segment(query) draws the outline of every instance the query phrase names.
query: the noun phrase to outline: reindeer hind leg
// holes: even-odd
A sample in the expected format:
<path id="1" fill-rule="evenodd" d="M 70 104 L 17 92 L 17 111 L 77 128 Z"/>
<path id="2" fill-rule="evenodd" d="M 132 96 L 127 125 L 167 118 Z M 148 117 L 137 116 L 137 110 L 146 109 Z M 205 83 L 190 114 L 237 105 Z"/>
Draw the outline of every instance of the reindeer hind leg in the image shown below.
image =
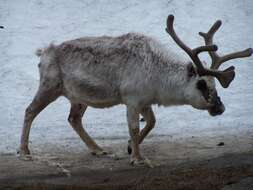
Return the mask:
<path id="1" fill-rule="evenodd" d="M 28 146 L 29 142 L 29 135 L 32 123 L 36 116 L 48 105 L 59 97 L 60 95 L 57 90 L 53 89 L 47 89 L 39 88 L 39 89 L 30 105 L 26 108 L 23 126 L 21 138 L 21 142 L 19 152 L 17 153 L 19 153 L 21 157 L 29 155 L 30 153 Z"/>
<path id="2" fill-rule="evenodd" d="M 78 104 L 71 104 L 70 114 L 69 115 L 68 120 L 71 125 L 76 132 L 80 137 L 82 140 L 88 147 L 93 155 L 101 155 L 106 154 L 108 153 L 96 144 L 96 143 L 89 135 L 85 130 L 83 127 L 82 121 L 82 117 L 87 107 L 86 105 Z"/>

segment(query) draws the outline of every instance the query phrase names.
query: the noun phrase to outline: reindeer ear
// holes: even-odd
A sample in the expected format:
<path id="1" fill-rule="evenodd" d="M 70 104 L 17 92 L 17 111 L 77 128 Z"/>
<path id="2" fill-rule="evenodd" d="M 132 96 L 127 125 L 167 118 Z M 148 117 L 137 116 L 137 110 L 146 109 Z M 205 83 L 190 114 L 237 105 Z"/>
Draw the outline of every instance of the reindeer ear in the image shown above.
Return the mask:
<path id="1" fill-rule="evenodd" d="M 196 76 L 197 74 L 197 73 L 192 63 L 190 62 L 187 66 L 188 77 L 190 78 Z"/>

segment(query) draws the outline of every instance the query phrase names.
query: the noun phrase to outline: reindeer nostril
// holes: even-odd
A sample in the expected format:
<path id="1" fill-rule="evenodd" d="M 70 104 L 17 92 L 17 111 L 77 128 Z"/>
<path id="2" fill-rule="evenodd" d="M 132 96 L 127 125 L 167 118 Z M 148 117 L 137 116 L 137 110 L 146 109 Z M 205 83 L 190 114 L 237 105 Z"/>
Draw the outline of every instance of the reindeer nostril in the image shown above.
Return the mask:
<path id="1" fill-rule="evenodd" d="M 218 98 L 217 96 L 216 103 L 218 105 L 222 105 L 222 103 L 219 96 Z"/>

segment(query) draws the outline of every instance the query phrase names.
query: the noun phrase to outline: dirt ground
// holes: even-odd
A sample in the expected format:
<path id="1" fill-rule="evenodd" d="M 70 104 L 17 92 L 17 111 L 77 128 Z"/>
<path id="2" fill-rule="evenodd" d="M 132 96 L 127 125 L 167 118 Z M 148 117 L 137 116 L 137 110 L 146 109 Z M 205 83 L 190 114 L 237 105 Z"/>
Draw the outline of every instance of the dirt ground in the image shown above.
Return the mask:
<path id="1" fill-rule="evenodd" d="M 106 140 L 100 141 L 108 151 L 115 153 L 105 156 L 96 157 L 90 154 L 87 149 L 81 151 L 57 149 L 53 149 L 51 145 L 43 145 L 43 148 L 34 147 L 33 156 L 33 161 L 27 161 L 21 160 L 14 154 L 2 154 L 0 157 L 0 189 L 23 190 L 41 189 L 46 190 L 71 189 L 75 190 L 80 189 L 118 189 L 122 190 L 127 189 L 148 189 L 193 190 L 217 190 L 221 189 L 226 190 L 244 189 L 248 190 L 253 189 L 253 140 L 252 136 L 245 137 L 233 136 L 229 137 L 215 137 L 211 138 L 195 137 L 180 139 L 165 138 L 161 140 L 157 140 L 157 138 L 150 138 L 141 145 L 143 156 L 148 158 L 149 164 L 142 166 L 134 167 L 129 164 L 129 158 L 126 148 L 126 142 L 118 142 Z"/>

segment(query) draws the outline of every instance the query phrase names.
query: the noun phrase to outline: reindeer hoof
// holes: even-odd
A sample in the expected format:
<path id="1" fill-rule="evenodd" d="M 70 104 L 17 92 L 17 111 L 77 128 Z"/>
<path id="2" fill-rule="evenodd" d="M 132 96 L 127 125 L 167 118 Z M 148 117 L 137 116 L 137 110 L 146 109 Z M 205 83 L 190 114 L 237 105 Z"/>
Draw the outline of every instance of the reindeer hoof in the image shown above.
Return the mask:
<path id="1" fill-rule="evenodd" d="M 31 157 L 30 152 L 28 148 L 24 149 L 20 148 L 21 149 L 17 150 L 18 157 L 20 160 L 31 161 L 32 159 L 32 155 Z"/>
<path id="2" fill-rule="evenodd" d="M 131 165 L 136 166 L 141 166 L 145 164 L 145 160 L 141 158 L 131 158 L 130 163 Z"/>
<path id="3" fill-rule="evenodd" d="M 91 154 L 97 156 L 107 155 L 109 153 L 107 151 L 101 150 L 93 150 L 92 149 Z"/>
<path id="4" fill-rule="evenodd" d="M 138 158 L 140 159 L 136 158 L 132 158 L 130 161 L 130 164 L 136 166 L 144 166 L 144 165 L 150 168 L 154 168 L 156 166 L 147 158 L 143 159 L 145 158 Z"/>
<path id="5" fill-rule="evenodd" d="M 31 155 L 20 155 L 17 157 L 21 160 L 26 161 L 32 161 L 33 159 Z"/>
<path id="6" fill-rule="evenodd" d="M 131 155 L 132 151 L 131 144 L 131 140 L 128 140 L 128 144 L 127 149 L 129 155 Z"/>

